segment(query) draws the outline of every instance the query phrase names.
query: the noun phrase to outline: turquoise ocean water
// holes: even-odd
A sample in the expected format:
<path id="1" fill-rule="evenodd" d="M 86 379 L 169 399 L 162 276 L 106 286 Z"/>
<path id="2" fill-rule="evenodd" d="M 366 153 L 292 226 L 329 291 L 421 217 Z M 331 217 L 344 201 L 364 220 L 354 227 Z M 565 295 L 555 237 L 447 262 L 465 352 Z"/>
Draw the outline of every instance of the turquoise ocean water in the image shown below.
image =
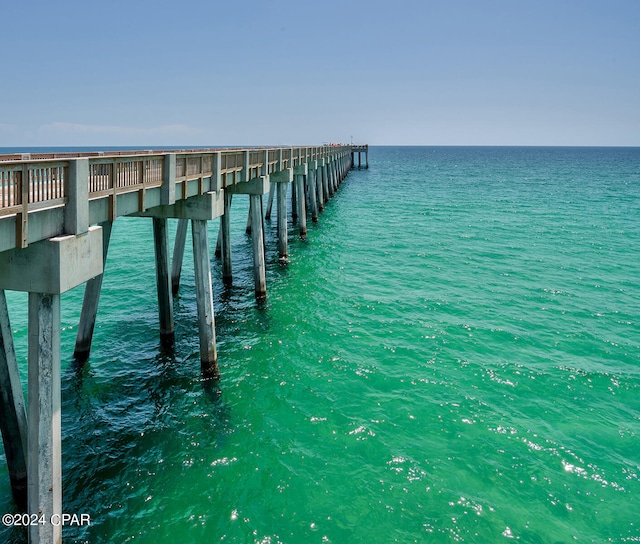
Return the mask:
<path id="1" fill-rule="evenodd" d="M 200 380 L 193 268 L 188 246 L 179 297 L 175 300 L 176 344 L 173 354 L 161 354 L 158 335 L 151 221 L 122 218 L 115 222 L 91 359 L 80 369 L 71 360 L 83 290 L 63 294 L 62 371 L 63 481 L 64 512 L 91 515 L 90 527 L 64 529 L 65 542 L 112 543 L 348 543 L 639 542 L 640 526 L 640 148 L 535 148 L 371 147 L 368 168 L 351 172 L 303 243 L 290 226 L 290 263 L 278 265 L 275 222 L 267 223 L 268 299 L 263 306 L 254 301 L 250 239 L 244 233 L 248 203 L 239 198 L 232 210 L 234 285 L 222 287 L 220 262 L 212 255 L 218 348 L 222 380 L 215 387 Z M 26 384 L 26 296 L 9 292 L 9 308 L 23 376 Z M 0 513 L 14 512 L 5 460 L 0 456 Z M 27 542 L 19 530 L 0 528 L 0 541 Z M 212 251 L 219 224 L 213 221 L 210 227 Z"/>

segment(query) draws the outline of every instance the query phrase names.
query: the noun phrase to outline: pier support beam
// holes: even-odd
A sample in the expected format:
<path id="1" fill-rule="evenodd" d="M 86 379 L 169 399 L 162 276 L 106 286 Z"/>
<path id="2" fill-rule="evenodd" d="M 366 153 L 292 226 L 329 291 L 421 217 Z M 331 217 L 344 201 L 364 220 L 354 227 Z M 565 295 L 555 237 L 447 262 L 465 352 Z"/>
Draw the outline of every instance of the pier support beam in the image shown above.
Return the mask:
<path id="1" fill-rule="evenodd" d="M 324 165 L 322 168 L 322 181 L 324 184 L 324 198 L 325 202 L 329 202 L 329 199 L 333 196 L 333 192 L 331 189 L 331 183 L 329 183 L 329 161 L 325 159 Z"/>
<path id="2" fill-rule="evenodd" d="M 286 201 L 288 183 L 277 183 L 277 221 L 278 245 L 279 261 L 287 261 L 288 257 L 288 242 L 287 209 Z"/>
<path id="3" fill-rule="evenodd" d="M 211 272 L 208 243 L 207 221 L 193 219 L 192 224 L 192 234 L 195 278 L 198 319 L 200 353 L 202 374 L 207 379 L 219 379 L 220 375 L 218 367 L 216 346 L 215 325 Z"/>
<path id="4" fill-rule="evenodd" d="M 304 239 L 307 235 L 306 214 L 305 187 L 305 175 L 296 175 L 295 179 L 297 190 L 299 196 L 298 201 L 298 215 L 299 233 L 300 237 Z"/>
<path id="5" fill-rule="evenodd" d="M 166 348 L 172 347 L 174 342 L 174 330 L 173 307 L 169 277 L 168 244 L 167 218 L 153 217 L 153 230 L 156 272 L 156 279 L 159 313 L 160 335 L 162 345 Z"/>
<path id="6" fill-rule="evenodd" d="M 264 234 L 262 226 L 262 195 L 254 194 L 250 194 L 250 213 L 252 221 L 252 241 L 254 265 L 254 273 L 255 293 L 256 299 L 262 299 L 266 297 L 266 270 L 264 246 Z"/>
<path id="7" fill-rule="evenodd" d="M 250 236 L 252 232 L 252 223 L 251 212 L 249 211 L 247 215 L 247 221 L 246 225 L 245 232 L 248 236 Z"/>
<path id="8" fill-rule="evenodd" d="M 47 543 L 61 543 L 61 526 L 51 524 L 51 515 L 62 515 L 61 435 L 60 366 L 60 294 L 29 293 L 28 418 L 28 513 L 44 517 L 45 523 L 30 525 L 28 529 L 29 542 L 41 544 Z"/>
<path id="9" fill-rule="evenodd" d="M 317 193 L 318 207 L 321 213 L 324 209 L 325 198 L 324 195 L 324 160 L 318 161 L 318 165 L 316 171 L 316 184 L 318 195 Z"/>
<path id="10" fill-rule="evenodd" d="M 27 506 L 27 419 L 24 399 L 15 352 L 6 299 L 4 290 L 0 290 L 0 425 L 13 496 L 20 511 L 25 513 Z"/>
<path id="11" fill-rule="evenodd" d="M 335 193 L 338 185 L 337 183 L 336 160 L 334 156 L 329 164 L 330 174 L 330 179 L 331 191 L 332 197 Z"/>
<path id="12" fill-rule="evenodd" d="M 265 175 L 252 179 L 245 183 L 232 185 L 225 188 L 225 192 L 232 194 L 249 194 L 250 198 L 249 207 L 249 218 L 251 225 L 251 231 L 254 266 L 254 272 L 255 294 L 257 299 L 261 299 L 266 297 L 266 279 L 265 246 L 264 228 L 262 212 L 262 196 L 270 191 L 270 176 Z"/>
<path id="13" fill-rule="evenodd" d="M 218 232 L 215 250 L 214 249 L 214 254 L 216 258 L 221 258 L 222 231 L 223 230 L 219 229 Z"/>
<path id="14" fill-rule="evenodd" d="M 165 347 L 169 347 L 173 344 L 174 332 L 173 308 L 169 277 L 167 218 L 173 218 L 184 220 L 201 220 L 205 221 L 220 217 L 224 213 L 223 200 L 224 191 L 219 190 L 192 197 L 187 200 L 180 200 L 170 205 L 162 205 L 138 214 L 141 217 L 153 217 L 154 244 L 156 265 L 156 278 L 159 309 L 160 330 L 161 342 Z"/>
<path id="15" fill-rule="evenodd" d="M 277 186 L 276 192 L 277 194 L 277 223 L 279 260 L 285 263 L 288 259 L 288 232 L 287 209 L 287 193 L 288 185 L 294 180 L 293 168 L 288 168 L 275 173 L 270 176 L 270 182 L 274 182 Z"/>
<path id="16" fill-rule="evenodd" d="M 232 283 L 232 254 L 231 245 L 230 222 L 230 210 L 232 202 L 232 194 L 225 191 L 224 200 L 224 213 L 220 218 L 220 234 L 219 238 L 221 242 L 222 272 L 223 282 L 228 285 Z"/>
<path id="17" fill-rule="evenodd" d="M 291 206 L 292 222 L 295 223 L 298 217 L 297 194 L 297 187 L 295 183 L 291 183 Z"/>
<path id="18" fill-rule="evenodd" d="M 74 359 L 80 363 L 84 363 L 89 358 L 95 326 L 104 274 L 103 273 L 89 280 L 88 280 L 85 287 L 85 291 L 82 309 L 78 328 L 74 353 Z M 101 224 L 103 234 L 102 239 L 103 268 L 106 262 L 112 229 L 112 222 L 108 221 Z"/>
<path id="19" fill-rule="evenodd" d="M 172 298 L 169 292 L 169 281 L 167 257 L 167 233 L 166 226 L 168 218 L 176 218 L 183 222 L 191 219 L 199 335 L 201 364 L 203 376 L 207 379 L 219 379 L 217 360 L 214 313 L 207 225 L 208 221 L 223 216 L 226 191 L 218 190 L 177 202 L 172 205 L 161 206 L 138 215 L 153 217 L 154 241 L 156 260 L 156 275 L 160 318 L 161 338 L 166 348 L 173 343 L 174 331 Z"/>
<path id="20" fill-rule="evenodd" d="M 315 162 L 308 164 L 308 189 L 311 213 L 312 222 L 317 223 L 318 219 L 317 193 L 316 184 L 316 166 Z"/>
<path id="21" fill-rule="evenodd" d="M 29 292 L 28 358 L 27 467 L 27 513 L 45 521 L 28 527 L 29 543 L 60 543 L 62 527 L 51 524 L 51 516 L 62 512 L 60 397 L 60 294 L 103 273 L 103 249 L 102 228 L 90 226 L 87 231 L 79 235 L 65 235 L 34 243 L 23 249 L 11 250 L 0 253 L 0 288 Z"/>
<path id="22" fill-rule="evenodd" d="M 180 279 L 185 247 L 188 224 L 188 219 L 179 219 L 174 244 L 174 252 L 173 252 L 171 276 L 172 293 L 175 297 L 179 290 Z"/>
<path id="23" fill-rule="evenodd" d="M 266 210 L 265 215 L 265 219 L 270 221 L 271 217 L 272 207 L 274 199 L 275 193 L 275 185 L 271 185 L 269 191 Z"/>
<path id="24" fill-rule="evenodd" d="M 328 159 L 323 160 L 322 171 L 323 175 L 322 177 L 323 183 L 323 187 L 324 199 L 325 203 L 329 201 L 330 197 L 332 194 L 330 193 L 328 175 Z"/>
<path id="25" fill-rule="evenodd" d="M 307 227 L 306 220 L 307 222 L 305 183 L 305 177 L 308 177 L 308 168 L 307 163 L 294 167 L 294 187 L 296 188 L 298 196 L 297 205 L 297 209 L 299 232 L 300 238 L 304 239 L 307 235 Z"/>

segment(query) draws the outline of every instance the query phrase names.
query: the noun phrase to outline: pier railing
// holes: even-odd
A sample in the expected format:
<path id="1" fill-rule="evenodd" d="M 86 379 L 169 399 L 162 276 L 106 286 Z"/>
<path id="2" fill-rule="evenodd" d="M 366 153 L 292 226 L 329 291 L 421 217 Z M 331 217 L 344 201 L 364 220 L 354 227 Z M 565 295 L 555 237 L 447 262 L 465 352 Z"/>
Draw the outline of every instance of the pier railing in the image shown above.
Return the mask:
<path id="1" fill-rule="evenodd" d="M 222 189 L 228 184 L 251 179 L 351 151 L 350 146 L 320 146 L 314 147 L 239 148 L 151 151 L 147 150 L 107 152 L 53 153 L 0 155 L 0 221 L 15 215 L 18 245 L 26 245 L 26 237 L 20 236 L 19 232 L 27 233 L 28 215 L 39 210 L 65 206 L 69 200 L 70 165 L 75 159 L 86 158 L 89 164 L 88 187 L 88 199 L 115 198 L 119 195 L 137 191 L 143 194 L 146 190 L 162 186 L 166 179 L 166 155 L 175 154 L 175 182 L 182 185 L 183 198 L 187 198 L 187 183 L 196 180 L 202 181 L 220 173 Z M 200 184 L 198 193 L 211 189 Z"/>

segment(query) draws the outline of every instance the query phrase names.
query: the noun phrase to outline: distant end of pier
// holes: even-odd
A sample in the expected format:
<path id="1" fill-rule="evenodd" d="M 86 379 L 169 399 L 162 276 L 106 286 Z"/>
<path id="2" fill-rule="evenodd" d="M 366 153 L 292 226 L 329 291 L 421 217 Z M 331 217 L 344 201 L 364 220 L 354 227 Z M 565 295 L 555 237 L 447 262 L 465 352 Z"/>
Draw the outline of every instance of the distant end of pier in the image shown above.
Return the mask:
<path id="1" fill-rule="evenodd" d="M 357 165 L 358 168 L 362 168 L 362 154 L 366 155 L 365 156 L 365 168 L 369 168 L 368 159 L 368 144 L 359 145 L 351 144 L 351 148 L 352 162 L 354 168 L 356 163 L 355 160 L 355 154 L 357 153 L 358 156 Z"/>

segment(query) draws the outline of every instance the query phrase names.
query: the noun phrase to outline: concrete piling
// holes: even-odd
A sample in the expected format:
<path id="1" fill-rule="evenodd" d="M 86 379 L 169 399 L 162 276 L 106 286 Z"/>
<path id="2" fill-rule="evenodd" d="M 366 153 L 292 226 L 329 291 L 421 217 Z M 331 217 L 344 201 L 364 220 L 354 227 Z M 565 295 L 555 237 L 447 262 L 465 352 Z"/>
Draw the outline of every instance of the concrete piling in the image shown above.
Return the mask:
<path id="1" fill-rule="evenodd" d="M 274 199 L 275 191 L 275 186 L 271 184 L 269 191 L 266 209 L 265 216 L 266 221 L 271 219 L 271 217 L 272 207 Z"/>
<path id="2" fill-rule="evenodd" d="M 252 218 L 251 213 L 249 210 L 247 217 L 247 221 L 245 231 L 245 232 L 249 237 L 252 233 Z"/>
<path id="3" fill-rule="evenodd" d="M 299 195 L 298 204 L 298 214 L 299 234 L 301 238 L 306 238 L 307 234 L 306 215 L 305 183 L 305 176 L 301 174 L 294 175 L 294 177 L 298 195 Z"/>
<path id="4" fill-rule="evenodd" d="M 214 249 L 214 254 L 216 258 L 220 258 L 222 253 L 221 247 L 222 243 L 222 231 L 223 230 L 219 229 L 218 232 L 215 250 Z"/>
<path id="5" fill-rule="evenodd" d="M 308 190 L 310 205 L 312 222 L 317 223 L 318 221 L 317 189 L 316 186 L 316 168 L 315 163 L 312 163 L 309 168 L 308 181 Z"/>
<path id="6" fill-rule="evenodd" d="M 192 233 L 195 279 L 201 365 L 203 376 L 207 379 L 219 379 L 220 376 L 218 366 L 216 346 L 215 325 L 211 271 L 209 255 L 207 227 L 207 221 L 192 219 Z"/>
<path id="7" fill-rule="evenodd" d="M 28 525 L 29 543 L 36 542 L 40 544 L 61 542 L 61 525 L 51 524 L 51 516 L 62 514 L 61 423 L 60 411 L 61 407 L 60 358 L 60 295 L 29 292 L 28 371 L 28 512 L 44 519 L 45 523 Z"/>
<path id="8" fill-rule="evenodd" d="M 318 207 L 321 213 L 324 209 L 325 198 L 324 183 L 324 159 L 318 161 L 318 167 L 316 171 L 317 175 L 317 181 L 316 185 L 318 193 L 317 195 Z"/>
<path id="9" fill-rule="evenodd" d="M 328 169 L 328 163 L 327 165 L 328 160 L 324 160 L 322 167 L 322 174 L 323 190 L 324 202 L 327 203 L 332 195 L 329 190 Z"/>
<path id="10" fill-rule="evenodd" d="M 291 208 L 292 222 L 295 223 L 298 219 L 297 190 L 296 184 L 292 182 L 291 187 Z"/>
<path id="11" fill-rule="evenodd" d="M 156 272 L 156 281 L 159 313 L 160 335 L 162 345 L 166 348 L 172 347 L 174 342 L 174 330 L 173 307 L 170 285 L 168 254 L 168 241 L 167 218 L 153 217 L 153 230 Z"/>
<path id="12" fill-rule="evenodd" d="M 83 363 L 89 358 L 96 320 L 104 273 L 103 273 L 87 281 L 85 288 L 85 292 L 75 345 L 74 358 L 78 363 Z M 103 236 L 102 238 L 103 244 L 102 250 L 103 256 L 103 267 L 106 262 L 112 229 L 112 221 L 107 221 L 101 224 Z"/>
<path id="13" fill-rule="evenodd" d="M 25 513 L 27 506 L 27 419 L 23 392 L 20 379 L 6 300 L 5 291 L 0 289 L 0 424 L 12 491 L 14 499 L 20 510 Z"/>
<path id="14" fill-rule="evenodd" d="M 225 191 L 224 200 L 224 213 L 220 218 L 219 240 L 221 241 L 222 270 L 223 282 L 226 284 L 232 284 L 232 258 L 231 245 L 230 222 L 230 210 L 232 202 L 232 194 Z"/>
<path id="15" fill-rule="evenodd" d="M 180 279 L 188 226 L 188 219 L 179 219 L 174 244 L 174 250 L 171 265 L 171 278 L 172 292 L 173 296 L 176 296 L 179 290 Z"/>
<path id="16" fill-rule="evenodd" d="M 257 299 L 262 299 L 266 297 L 266 272 L 264 246 L 264 235 L 262 225 L 262 194 L 250 194 L 250 215 L 252 222 L 252 240 L 254 268 L 255 295 Z"/>
<path id="17" fill-rule="evenodd" d="M 287 189 L 288 183 L 280 182 L 276 184 L 277 186 L 277 221 L 278 245 L 279 261 L 287 261 L 288 257 L 287 218 Z"/>

